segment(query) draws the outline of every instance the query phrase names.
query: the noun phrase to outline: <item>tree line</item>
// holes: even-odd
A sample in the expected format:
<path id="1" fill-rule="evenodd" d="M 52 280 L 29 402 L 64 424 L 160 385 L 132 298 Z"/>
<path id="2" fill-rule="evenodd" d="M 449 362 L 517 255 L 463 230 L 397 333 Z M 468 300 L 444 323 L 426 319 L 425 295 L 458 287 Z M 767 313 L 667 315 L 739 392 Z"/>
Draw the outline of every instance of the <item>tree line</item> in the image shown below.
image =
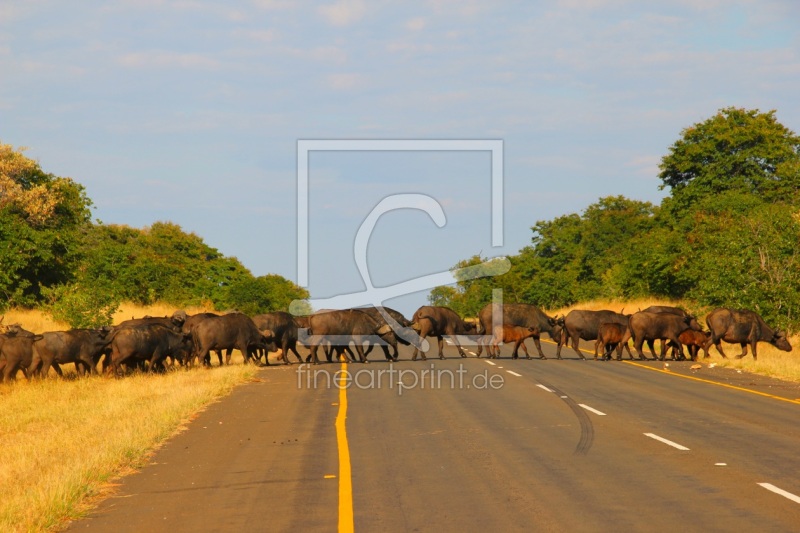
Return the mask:
<path id="1" fill-rule="evenodd" d="M 553 309 L 597 299 L 624 300 L 654 297 L 685 300 L 698 310 L 725 307 L 754 309 L 768 321 L 797 333 L 800 325 L 800 137 L 777 121 L 774 110 L 767 112 L 731 107 L 719 110 L 714 116 L 684 129 L 659 164 L 660 189 L 670 191 L 659 205 L 619 196 L 603 197 L 580 213 L 535 222 L 530 245 L 509 258 L 512 268 L 504 275 L 474 279 L 458 279 L 457 269 L 487 261 L 477 255 L 455 264 L 456 285 L 433 288 L 428 298 L 432 304 L 449 306 L 464 316 L 475 316 L 480 308 L 492 299 L 492 288 L 501 288 L 506 302 L 530 303 Z M 491 262 L 484 267 L 491 274 Z"/>
<path id="2" fill-rule="evenodd" d="M 211 305 L 217 309 L 235 309 L 248 314 L 285 310 L 293 300 L 310 298 L 307 291 L 279 275 L 254 276 L 236 257 L 227 257 L 195 235 L 170 222 L 157 222 L 142 229 L 91 221 L 92 202 L 79 182 L 46 172 L 20 148 L 0 143 L 0 311 L 8 307 L 45 308 L 56 318 L 67 322 L 73 327 L 93 327 L 108 323 L 122 300 L 144 305 L 162 301 L 176 306 Z"/>

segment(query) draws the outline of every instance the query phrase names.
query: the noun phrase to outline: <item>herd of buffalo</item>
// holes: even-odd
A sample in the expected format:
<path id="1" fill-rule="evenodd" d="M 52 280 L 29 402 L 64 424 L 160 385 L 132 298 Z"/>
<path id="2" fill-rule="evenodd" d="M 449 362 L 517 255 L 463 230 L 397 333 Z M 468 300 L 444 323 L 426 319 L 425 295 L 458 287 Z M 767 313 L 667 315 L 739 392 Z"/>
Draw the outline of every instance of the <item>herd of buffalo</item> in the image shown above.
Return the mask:
<path id="1" fill-rule="evenodd" d="M 280 349 L 283 362 L 288 365 L 290 354 L 303 363 L 296 344 L 302 344 L 310 350 L 305 360 L 319 363 L 318 351 L 321 346 L 328 361 L 341 357 L 366 363 L 373 346 L 380 346 L 387 360 L 397 361 L 398 343 L 414 346 L 412 360 L 426 359 L 422 339 L 435 336 L 438 341 L 438 356 L 442 358 L 443 338 L 449 336 L 462 358 L 467 356 L 458 339 L 466 337 L 476 343 L 478 358 L 485 346 L 488 357 L 499 357 L 499 343 L 514 343 L 512 357 L 517 359 L 520 346 L 530 360 L 524 340 L 532 337 L 541 359 L 545 358 L 539 338 L 545 332 L 558 344 L 556 355 L 560 360 L 562 347 L 569 343 L 582 360 L 586 358 L 579 348 L 579 341 L 595 341 L 594 357 L 608 359 L 616 348 L 617 360 L 621 359 L 623 348 L 633 357 L 628 341 L 632 339 L 639 358 L 644 359 L 643 346 L 646 341 L 655 360 L 654 341 L 661 341 L 660 360 L 672 349 L 671 358 L 684 358 L 684 346 L 688 349 L 690 358 L 694 361 L 702 348 L 705 358 L 713 344 L 724 358 L 721 341 L 741 345 L 743 358 L 750 347 L 755 360 L 759 341 L 767 342 L 786 352 L 792 350 L 785 333 L 769 327 L 754 311 L 718 308 L 706 316 L 708 331 L 704 331 L 696 318 L 678 307 L 654 306 L 630 315 L 608 311 L 573 310 L 563 317 L 551 317 L 532 304 L 493 304 L 485 305 L 476 319 L 464 319 L 447 307 L 421 306 L 409 321 L 398 311 L 383 307 L 320 311 L 303 317 L 279 312 L 250 316 L 237 312 L 225 314 L 204 313 L 189 315 L 181 310 L 168 317 L 148 317 L 128 320 L 112 327 L 50 332 L 35 334 L 16 324 L 4 326 L 0 317 L 0 368 L 3 380 L 14 379 L 20 370 L 28 377 L 47 374 L 51 367 L 62 376 L 61 364 L 73 363 L 79 374 L 94 373 L 101 361 L 103 372 L 117 374 L 129 369 L 163 370 L 168 365 L 211 365 L 211 353 L 215 351 L 220 365 L 229 363 L 232 350 L 240 350 L 246 364 L 250 359 L 270 364 L 266 353 Z"/>

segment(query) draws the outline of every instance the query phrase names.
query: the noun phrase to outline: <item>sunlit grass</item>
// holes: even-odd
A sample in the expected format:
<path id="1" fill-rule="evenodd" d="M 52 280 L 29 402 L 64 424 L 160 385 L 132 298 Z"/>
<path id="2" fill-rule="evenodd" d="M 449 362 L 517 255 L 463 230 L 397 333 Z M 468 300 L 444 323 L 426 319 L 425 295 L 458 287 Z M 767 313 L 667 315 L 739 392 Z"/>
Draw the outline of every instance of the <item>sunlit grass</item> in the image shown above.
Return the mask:
<path id="1" fill-rule="evenodd" d="M 204 369 L 179 369 L 156 375 L 137 373 L 121 378 L 98 376 L 78 378 L 72 365 L 64 365 L 66 379 L 49 378 L 29 382 L 21 378 L 15 383 L 0 384 L 0 448 L 5 452 L 0 463 L 0 531 L 43 531 L 55 529 L 66 519 L 78 517 L 89 509 L 92 502 L 110 490 L 110 481 L 143 465 L 154 448 L 171 436 L 208 403 L 229 393 L 234 386 L 251 378 L 255 372 L 254 365 L 243 366 L 240 352 L 234 352 L 233 364 L 222 368 Z M 56 321 L 41 311 L 11 310 L 5 313 L 4 324 L 19 323 L 26 329 L 37 333 L 70 329 L 68 325 Z M 134 317 L 171 315 L 176 309 L 168 304 L 144 307 L 127 304 L 116 314 L 115 323 Z M 207 309 L 186 309 L 191 314 Z"/>
<path id="2" fill-rule="evenodd" d="M 88 503 L 108 490 L 108 481 L 142 466 L 153 449 L 172 435 L 197 412 L 213 400 L 229 393 L 234 386 L 252 378 L 256 367 L 242 365 L 240 356 L 236 364 L 220 368 L 171 371 L 163 375 L 135 374 L 118 379 L 100 376 L 78 379 L 49 379 L 0 385 L 0 448 L 5 451 L 0 466 L 0 531 L 41 531 L 51 529 L 68 518 L 77 517 L 88 508 Z"/>

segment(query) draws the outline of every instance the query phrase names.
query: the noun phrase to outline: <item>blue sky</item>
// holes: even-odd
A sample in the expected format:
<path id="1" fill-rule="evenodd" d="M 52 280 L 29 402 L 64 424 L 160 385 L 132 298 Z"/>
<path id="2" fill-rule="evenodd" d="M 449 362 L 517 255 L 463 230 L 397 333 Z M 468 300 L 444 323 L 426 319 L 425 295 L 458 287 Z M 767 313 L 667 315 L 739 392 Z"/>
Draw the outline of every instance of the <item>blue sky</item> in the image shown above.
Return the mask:
<path id="1" fill-rule="evenodd" d="M 534 222 L 582 210 L 602 196 L 619 195 L 659 203 L 657 163 L 684 128 L 728 106 L 777 110 L 777 119 L 794 131 L 800 130 L 800 7 L 794 1 L 679 1 L 569 0 L 545 2 L 484 2 L 437 0 L 426 2 L 366 2 L 351 0 L 315 3 L 274 0 L 223 2 L 141 0 L 113 2 L 4 2 L 0 7 L 0 141 L 29 149 L 45 170 L 84 183 L 101 221 L 142 227 L 158 220 L 172 220 L 228 255 L 236 256 L 257 275 L 275 272 L 297 281 L 296 187 L 297 139 L 502 139 L 504 144 L 504 247 L 491 246 L 488 153 L 312 153 L 309 170 L 309 289 L 317 298 L 364 289 L 353 256 L 353 238 L 362 221 L 381 198 L 400 192 L 428 193 L 443 205 L 448 224 L 438 229 L 425 214 L 411 209 L 388 214 L 376 226 L 367 254 L 374 284 L 389 285 L 448 269 L 459 260 L 480 252 L 485 256 L 512 254 L 529 243 Z M 388 303 L 409 314 L 426 300 L 423 291 Z"/>

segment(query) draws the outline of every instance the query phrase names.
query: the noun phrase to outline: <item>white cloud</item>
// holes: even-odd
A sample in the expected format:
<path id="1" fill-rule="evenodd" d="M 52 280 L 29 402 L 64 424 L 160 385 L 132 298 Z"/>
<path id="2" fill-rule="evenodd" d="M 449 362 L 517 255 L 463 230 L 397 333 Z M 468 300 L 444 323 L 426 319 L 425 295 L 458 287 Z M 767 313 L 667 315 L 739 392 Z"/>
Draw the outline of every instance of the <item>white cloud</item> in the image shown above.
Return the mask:
<path id="1" fill-rule="evenodd" d="M 360 20 L 366 14 L 366 3 L 360 0 L 340 0 L 336 3 L 320 7 L 318 11 L 327 21 L 330 25 L 342 27 L 350 25 Z"/>

